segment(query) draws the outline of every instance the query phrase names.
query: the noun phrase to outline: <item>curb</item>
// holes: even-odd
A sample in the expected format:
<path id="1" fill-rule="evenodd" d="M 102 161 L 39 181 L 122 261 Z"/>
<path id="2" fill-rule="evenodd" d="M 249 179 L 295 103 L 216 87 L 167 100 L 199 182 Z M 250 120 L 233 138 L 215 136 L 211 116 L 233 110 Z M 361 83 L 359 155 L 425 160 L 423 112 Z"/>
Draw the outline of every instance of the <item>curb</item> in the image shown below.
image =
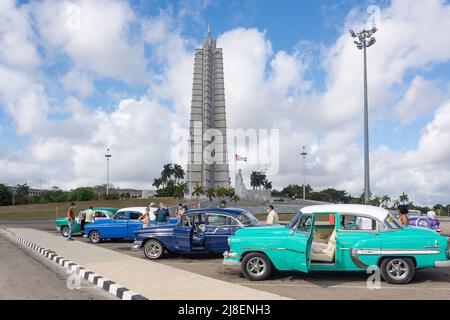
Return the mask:
<path id="1" fill-rule="evenodd" d="M 28 247 L 62 267 L 90 282 L 122 300 L 149 300 L 149 299 L 118 284 L 77 264 L 58 255 L 54 252 L 43 247 L 37 245 L 32 242 L 25 239 L 12 232 L 0 229 L 0 233 L 1 233 L 18 242 Z"/>

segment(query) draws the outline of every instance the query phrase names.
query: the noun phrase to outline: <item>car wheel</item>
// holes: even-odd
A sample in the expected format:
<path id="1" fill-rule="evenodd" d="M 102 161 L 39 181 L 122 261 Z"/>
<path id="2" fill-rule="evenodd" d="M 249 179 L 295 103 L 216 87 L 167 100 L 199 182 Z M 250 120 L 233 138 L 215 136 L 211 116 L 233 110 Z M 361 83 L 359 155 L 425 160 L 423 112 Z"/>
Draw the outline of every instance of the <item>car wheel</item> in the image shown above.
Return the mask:
<path id="1" fill-rule="evenodd" d="M 100 233 L 97 231 L 92 231 L 91 233 L 90 231 L 89 238 L 92 243 L 100 243 L 101 241 Z"/>
<path id="2" fill-rule="evenodd" d="M 409 258 L 395 257 L 397 258 L 388 258 L 384 259 L 381 265 L 381 274 L 384 280 L 389 283 L 394 284 L 405 284 L 411 281 L 415 274 L 415 267 L 413 261 Z"/>
<path id="3" fill-rule="evenodd" d="M 272 269 L 272 264 L 269 258 L 265 255 L 261 253 L 253 252 L 255 253 L 250 253 L 245 256 L 242 261 L 241 266 L 241 271 L 244 276 L 249 280 L 254 281 L 260 281 L 265 280 L 271 275 Z"/>
<path id="4" fill-rule="evenodd" d="M 428 219 L 425 219 L 421 218 L 416 221 L 416 226 L 420 227 L 427 228 L 429 227 L 429 223 Z"/>
<path id="5" fill-rule="evenodd" d="M 164 254 L 165 249 L 163 244 L 157 240 L 149 240 L 145 243 L 144 248 L 144 252 L 147 258 L 148 258 L 152 260 L 160 259 Z"/>
<path id="6" fill-rule="evenodd" d="M 67 226 L 63 226 L 61 229 L 61 233 L 63 237 L 68 237 L 69 233 L 69 227 Z"/>

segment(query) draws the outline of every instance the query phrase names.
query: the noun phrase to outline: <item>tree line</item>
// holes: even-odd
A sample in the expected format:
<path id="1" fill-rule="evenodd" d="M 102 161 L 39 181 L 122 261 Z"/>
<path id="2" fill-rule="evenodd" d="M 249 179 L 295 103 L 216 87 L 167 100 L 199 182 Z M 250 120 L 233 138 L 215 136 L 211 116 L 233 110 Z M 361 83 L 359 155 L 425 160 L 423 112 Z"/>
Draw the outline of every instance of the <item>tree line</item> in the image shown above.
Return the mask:
<path id="1" fill-rule="evenodd" d="M 356 197 L 352 196 L 346 190 L 338 190 L 333 188 L 329 188 L 319 191 L 314 191 L 312 187 L 309 184 L 305 186 L 305 191 L 306 199 L 310 200 L 327 202 L 338 203 L 360 204 L 364 203 L 364 193 Z M 383 202 L 387 208 L 396 209 L 399 204 L 407 205 L 411 209 L 420 211 L 424 213 L 431 209 L 437 208 L 439 210 L 441 215 L 448 215 L 447 211 L 450 205 L 445 206 L 441 204 L 435 204 L 432 208 L 419 206 L 415 205 L 410 199 L 408 195 L 403 192 L 402 194 L 395 198 L 392 198 L 388 195 L 381 196 L 370 194 L 370 205 L 378 206 Z M 281 190 L 272 190 L 272 196 L 277 197 L 295 198 L 299 199 L 303 197 L 303 185 L 291 184 Z"/>

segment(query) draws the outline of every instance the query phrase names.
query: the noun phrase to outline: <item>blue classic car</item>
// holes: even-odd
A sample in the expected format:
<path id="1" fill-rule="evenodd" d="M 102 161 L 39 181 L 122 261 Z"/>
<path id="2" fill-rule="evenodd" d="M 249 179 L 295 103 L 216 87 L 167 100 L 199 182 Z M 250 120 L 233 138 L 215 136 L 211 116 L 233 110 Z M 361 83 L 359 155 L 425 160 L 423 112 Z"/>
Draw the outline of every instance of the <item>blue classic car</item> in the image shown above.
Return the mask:
<path id="1" fill-rule="evenodd" d="M 117 211 L 111 219 L 96 220 L 94 223 L 86 224 L 85 227 L 85 233 L 84 237 L 88 238 L 93 243 L 98 243 L 105 239 L 125 239 L 129 238 L 134 239 L 135 236 L 134 231 L 137 229 L 142 228 L 142 224 L 139 219 L 145 212 L 146 207 L 132 207 L 130 208 L 124 208 Z M 151 224 L 154 224 L 155 215 L 151 214 Z M 168 221 L 174 224 L 177 220 L 172 218 Z"/>
<path id="2" fill-rule="evenodd" d="M 176 224 L 156 225 L 141 229 L 135 230 L 135 241 L 131 250 L 143 250 L 146 256 L 150 259 L 158 259 L 162 257 L 166 251 L 170 253 L 221 253 L 228 250 L 228 237 L 244 226 L 253 226 L 260 225 L 259 221 L 250 213 L 242 209 L 222 208 L 211 208 L 207 209 L 198 209 L 188 210 L 179 220 Z"/>

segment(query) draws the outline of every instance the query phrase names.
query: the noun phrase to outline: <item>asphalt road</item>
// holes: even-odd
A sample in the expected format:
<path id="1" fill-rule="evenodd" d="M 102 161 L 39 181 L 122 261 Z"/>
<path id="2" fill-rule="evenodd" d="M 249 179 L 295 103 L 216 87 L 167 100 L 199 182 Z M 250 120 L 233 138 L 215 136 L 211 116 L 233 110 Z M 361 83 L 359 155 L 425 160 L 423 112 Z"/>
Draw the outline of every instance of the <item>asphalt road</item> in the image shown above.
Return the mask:
<path id="1" fill-rule="evenodd" d="M 0 255 L 1 259 L 0 268 L 0 299 L 4 300 L 15 299 L 40 300 L 44 299 L 55 300 L 82 300 L 115 299 L 114 296 L 96 287 L 83 279 L 80 283 L 79 289 L 69 289 L 67 285 L 67 280 L 70 275 L 61 267 L 29 249 L 25 248 L 6 238 L 0 234 Z"/>
<path id="2" fill-rule="evenodd" d="M 423 299 L 437 300 L 450 299 L 450 268 L 430 269 L 417 271 L 415 279 L 407 285 L 390 285 L 381 281 L 381 289 L 367 289 L 367 281 L 368 275 L 363 272 L 318 272 L 306 274 L 299 272 L 276 272 L 271 279 L 261 282 L 251 282 L 240 276 L 239 270 L 229 267 L 223 266 L 221 255 L 172 255 L 157 262 L 149 261 L 142 252 L 132 252 L 130 248 L 133 241 L 108 241 L 98 244 L 99 246 L 144 259 L 151 263 L 161 263 L 188 271 L 193 272 L 217 279 L 238 284 L 252 288 L 269 292 L 296 299 Z M 55 233 L 54 226 L 40 223 L 33 226 L 20 222 L 19 227 L 31 227 Z M 443 222 L 443 235 L 450 235 L 450 222 Z M 79 235 L 76 240 L 84 241 Z M 8 227 L 0 225 L 0 227 Z"/>

